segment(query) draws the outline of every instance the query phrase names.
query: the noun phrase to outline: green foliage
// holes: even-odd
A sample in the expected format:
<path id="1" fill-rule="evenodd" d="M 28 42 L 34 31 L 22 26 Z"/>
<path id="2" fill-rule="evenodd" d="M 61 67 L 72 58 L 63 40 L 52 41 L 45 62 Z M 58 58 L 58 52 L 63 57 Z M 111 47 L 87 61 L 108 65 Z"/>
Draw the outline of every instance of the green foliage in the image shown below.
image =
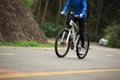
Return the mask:
<path id="1" fill-rule="evenodd" d="M 32 9 L 33 4 L 33 0 L 24 0 L 25 4 L 29 7 L 28 8 Z"/>
<path id="2" fill-rule="evenodd" d="M 21 47 L 53 47 L 55 45 L 53 43 L 49 43 L 41 44 L 35 41 L 19 41 L 21 42 L 9 43 L 4 43 L 0 42 L 0 46 L 8 46 Z"/>
<path id="3" fill-rule="evenodd" d="M 99 41 L 102 36 L 100 35 L 94 34 L 90 34 L 89 37 L 90 37 L 90 41 L 97 42 Z"/>
<path id="4" fill-rule="evenodd" d="M 55 24 L 47 22 L 42 25 L 42 29 L 46 36 L 49 37 L 55 37 L 61 29 L 63 27 L 60 26 L 56 27 Z"/>
<path id="5" fill-rule="evenodd" d="M 113 25 L 108 27 L 104 30 L 105 32 L 105 38 L 108 39 L 108 45 L 107 46 L 111 47 L 120 48 L 120 25 L 113 24 Z"/>

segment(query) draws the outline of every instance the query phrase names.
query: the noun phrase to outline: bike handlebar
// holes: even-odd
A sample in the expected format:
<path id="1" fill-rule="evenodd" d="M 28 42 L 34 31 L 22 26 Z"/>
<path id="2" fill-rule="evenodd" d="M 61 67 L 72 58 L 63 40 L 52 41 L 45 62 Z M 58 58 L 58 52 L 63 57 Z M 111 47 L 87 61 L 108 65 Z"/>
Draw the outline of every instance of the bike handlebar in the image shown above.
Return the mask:
<path id="1" fill-rule="evenodd" d="M 68 16 L 66 17 L 70 16 L 78 18 L 80 18 L 80 16 L 78 15 L 74 15 L 73 12 L 68 12 L 64 14 L 61 15 Z"/>

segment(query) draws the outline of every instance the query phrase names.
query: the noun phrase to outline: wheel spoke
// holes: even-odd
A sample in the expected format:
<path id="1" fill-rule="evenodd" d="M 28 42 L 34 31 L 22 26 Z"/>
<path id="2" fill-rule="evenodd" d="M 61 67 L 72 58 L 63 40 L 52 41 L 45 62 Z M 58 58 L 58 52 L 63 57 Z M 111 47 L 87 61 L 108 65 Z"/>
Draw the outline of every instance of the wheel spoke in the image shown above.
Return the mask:
<path id="1" fill-rule="evenodd" d="M 84 59 L 86 56 L 88 52 L 89 46 L 89 38 L 87 34 L 85 32 L 84 37 L 85 38 L 84 41 L 85 39 L 84 43 L 84 47 L 81 47 L 81 42 L 80 38 L 79 38 L 76 48 L 76 53 L 79 59 Z M 82 50 L 83 49 L 85 50 Z"/>
<path id="2" fill-rule="evenodd" d="M 67 40 L 69 31 L 67 30 L 62 30 L 58 35 L 56 39 L 55 46 L 55 50 L 56 54 L 58 57 L 62 57 L 66 56 L 66 55 L 68 52 L 70 44 L 69 41 L 65 41 Z"/>

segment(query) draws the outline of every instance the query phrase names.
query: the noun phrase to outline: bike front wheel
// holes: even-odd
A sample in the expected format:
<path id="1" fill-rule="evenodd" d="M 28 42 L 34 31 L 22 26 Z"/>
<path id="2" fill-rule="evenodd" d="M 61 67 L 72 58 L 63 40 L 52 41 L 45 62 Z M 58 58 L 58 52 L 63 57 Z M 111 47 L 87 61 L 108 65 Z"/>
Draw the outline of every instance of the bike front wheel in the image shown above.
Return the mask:
<path id="1" fill-rule="evenodd" d="M 69 50 L 70 46 L 70 39 L 67 41 L 66 42 L 69 32 L 69 30 L 64 30 L 66 29 L 62 30 L 61 30 L 56 38 L 55 43 L 55 52 L 57 56 L 61 58 L 65 57 Z"/>
<path id="2" fill-rule="evenodd" d="M 76 46 L 76 53 L 78 58 L 80 59 L 84 59 L 86 56 L 88 52 L 89 48 L 90 40 L 89 42 L 89 37 L 87 33 L 84 33 L 84 50 L 82 52 L 81 41 L 80 36 Z"/>

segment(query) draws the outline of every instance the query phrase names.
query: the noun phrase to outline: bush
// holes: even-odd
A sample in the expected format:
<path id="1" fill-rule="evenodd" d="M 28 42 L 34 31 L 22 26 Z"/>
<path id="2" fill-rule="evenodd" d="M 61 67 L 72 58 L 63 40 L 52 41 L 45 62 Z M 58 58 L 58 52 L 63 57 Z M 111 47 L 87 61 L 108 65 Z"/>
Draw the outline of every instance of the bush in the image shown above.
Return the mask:
<path id="1" fill-rule="evenodd" d="M 89 37 L 90 37 L 90 41 L 97 42 L 101 39 L 102 36 L 100 35 L 94 34 L 90 34 Z"/>
<path id="2" fill-rule="evenodd" d="M 46 24 L 45 22 L 42 26 L 42 29 L 46 36 L 50 38 L 53 37 L 55 37 L 62 28 L 61 26 L 56 27 L 55 24 L 46 22 Z"/>
<path id="3" fill-rule="evenodd" d="M 108 26 L 104 31 L 105 31 L 105 38 L 108 39 L 108 43 L 107 46 L 116 48 L 120 48 L 120 25 L 113 24 L 112 27 Z"/>

